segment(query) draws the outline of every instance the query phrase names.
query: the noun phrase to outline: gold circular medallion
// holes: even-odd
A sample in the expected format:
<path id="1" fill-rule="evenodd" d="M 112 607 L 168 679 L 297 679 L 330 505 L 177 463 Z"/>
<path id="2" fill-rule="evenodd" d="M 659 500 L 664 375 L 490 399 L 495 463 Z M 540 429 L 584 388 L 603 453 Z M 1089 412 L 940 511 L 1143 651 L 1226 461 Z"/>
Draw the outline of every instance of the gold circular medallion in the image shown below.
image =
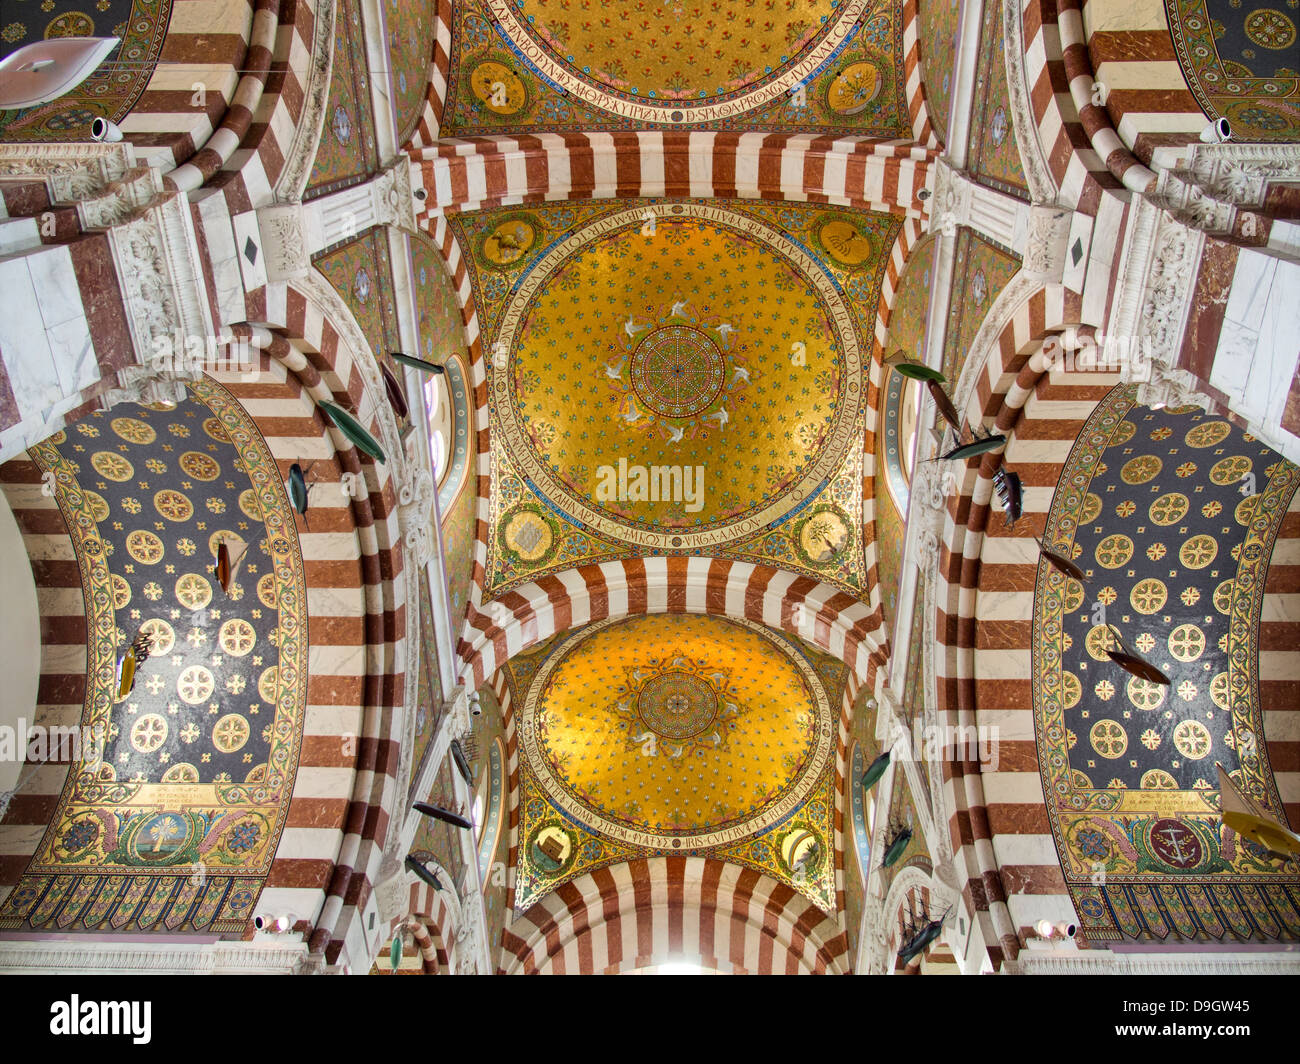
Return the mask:
<path id="1" fill-rule="evenodd" d="M 1140 780 L 1140 788 L 1144 790 L 1173 790 L 1178 789 L 1177 781 L 1168 773 L 1160 769 L 1151 769 L 1144 773 Z"/>
<path id="2" fill-rule="evenodd" d="M 1151 711 L 1156 709 L 1163 704 L 1166 696 L 1166 688 L 1162 685 L 1149 682 L 1138 677 L 1132 677 L 1127 681 L 1126 692 L 1130 703 L 1137 709 Z"/>
<path id="3" fill-rule="evenodd" d="M 1244 21 L 1245 32 L 1250 41 L 1258 46 L 1272 50 L 1290 49 L 1296 42 L 1296 27 L 1294 22 L 1281 11 L 1273 8 L 1260 8 L 1254 10 L 1247 15 Z"/>
<path id="4" fill-rule="evenodd" d="M 157 437 L 153 428 L 144 421 L 128 417 L 120 417 L 112 419 L 110 426 L 114 433 L 128 442 L 141 445 L 153 443 Z"/>
<path id="5" fill-rule="evenodd" d="M 1165 604 L 1167 600 L 1167 588 L 1164 582 L 1156 578 L 1147 578 L 1138 582 L 1130 591 L 1130 603 L 1137 612 L 1147 615 L 1157 613 Z"/>
<path id="6" fill-rule="evenodd" d="M 1085 638 L 1085 649 L 1094 660 L 1101 661 L 1110 661 L 1106 651 L 1114 648 L 1114 638 L 1113 634 L 1107 625 L 1096 625 L 1090 629 Z"/>
<path id="7" fill-rule="evenodd" d="M 1240 525 L 1248 527 L 1253 520 L 1259 499 L 1259 495 L 1248 495 L 1237 504 L 1234 510 L 1234 519 Z"/>
<path id="8" fill-rule="evenodd" d="M 237 713 L 232 713 L 220 717 L 214 725 L 212 739 L 214 745 L 221 753 L 233 753 L 243 747 L 248 741 L 250 734 L 249 724 L 245 717 Z"/>
<path id="9" fill-rule="evenodd" d="M 180 762 L 171 765 L 161 778 L 161 782 L 167 784 L 190 784 L 199 782 L 199 774 L 197 769 L 192 763 Z"/>
<path id="10" fill-rule="evenodd" d="M 166 740 L 169 728 L 166 718 L 156 712 L 139 717 L 131 726 L 130 741 L 133 748 L 139 752 L 148 753 L 158 749 Z"/>
<path id="11" fill-rule="evenodd" d="M 273 573 L 267 573 L 258 579 L 257 588 L 258 598 L 267 609 L 278 609 L 278 603 L 275 577 Z"/>
<path id="12" fill-rule="evenodd" d="M 488 60 L 477 64 L 470 76 L 471 91 L 490 112 L 500 115 L 515 115 L 523 108 L 527 98 L 525 86 L 522 80 L 503 63 Z"/>
<path id="13" fill-rule="evenodd" d="M 254 521 L 264 521 L 264 515 L 256 492 L 252 488 L 242 491 L 239 497 L 239 505 L 244 514 Z"/>
<path id="14" fill-rule="evenodd" d="M 165 489 L 156 493 L 154 497 L 154 506 L 158 513 L 169 520 L 179 522 L 187 521 L 194 514 L 193 505 L 187 496 L 182 492 L 170 489 Z"/>
<path id="15" fill-rule="evenodd" d="M 202 426 L 206 434 L 215 441 L 224 443 L 229 442 L 229 437 L 224 427 L 218 419 L 213 416 L 204 420 Z"/>
<path id="16" fill-rule="evenodd" d="M 224 622 L 219 631 L 218 640 L 224 652 L 232 657 L 243 657 L 251 651 L 256 642 L 256 631 L 247 620 L 236 618 Z"/>
<path id="17" fill-rule="evenodd" d="M 1116 428 L 1107 446 L 1111 447 L 1122 445 L 1126 443 L 1133 438 L 1136 428 L 1134 424 L 1127 420 L 1122 420 Z"/>
<path id="18" fill-rule="evenodd" d="M 83 488 L 83 495 L 91 510 L 91 515 L 96 522 L 103 522 L 108 518 L 110 511 L 107 501 L 99 493 Z"/>
<path id="19" fill-rule="evenodd" d="M 1170 654 L 1177 660 L 1184 663 L 1197 660 L 1204 652 L 1206 641 L 1204 633 L 1197 625 L 1188 623 L 1177 626 L 1168 636 L 1168 646 Z"/>
<path id="20" fill-rule="evenodd" d="M 1230 686 L 1229 675 L 1226 671 L 1215 674 L 1210 685 L 1210 694 L 1215 705 L 1220 709 L 1227 711 L 1230 707 Z"/>
<path id="21" fill-rule="evenodd" d="M 1217 555 L 1217 543 L 1211 536 L 1202 534 L 1191 537 L 1180 548 L 1179 556 L 1182 563 L 1186 568 L 1199 570 L 1209 565 Z"/>
<path id="22" fill-rule="evenodd" d="M 826 102 L 828 107 L 837 114 L 846 117 L 861 113 L 880 92 L 881 84 L 880 72 L 874 63 L 856 62 L 847 66 L 831 80 L 827 90 Z"/>
<path id="23" fill-rule="evenodd" d="M 212 599 L 212 587 L 205 577 L 196 573 L 189 573 L 182 576 L 176 581 L 175 590 L 175 596 L 182 606 L 192 610 L 205 607 Z"/>
<path id="24" fill-rule="evenodd" d="M 1203 759 L 1210 753 L 1212 746 L 1212 736 L 1206 727 L 1198 721 L 1186 718 L 1175 727 L 1173 735 L 1174 745 L 1183 756 L 1193 760 Z"/>
<path id="25" fill-rule="evenodd" d="M 536 239 L 536 232 L 533 226 L 521 218 L 514 218 L 501 222 L 482 240 L 482 257 L 492 265 L 507 266 L 516 263 L 531 249 Z"/>
<path id="26" fill-rule="evenodd" d="M 1231 425 L 1225 421 L 1208 421 L 1199 424 L 1188 430 L 1184 438 L 1186 445 L 1198 449 L 1216 446 L 1224 440 L 1231 432 Z"/>
<path id="27" fill-rule="evenodd" d="M 1189 509 L 1189 502 L 1185 494 L 1173 492 L 1161 496 L 1151 503 L 1149 510 L 1150 519 L 1158 525 L 1165 526 L 1171 525 L 1182 519 Z"/>
<path id="28" fill-rule="evenodd" d="M 120 455 L 105 451 L 99 451 L 92 456 L 91 463 L 93 468 L 102 476 L 109 480 L 117 482 L 124 482 L 132 478 L 134 474 L 134 468 L 130 461 Z"/>
<path id="29" fill-rule="evenodd" d="M 1216 610 L 1222 614 L 1226 615 L 1230 613 L 1235 581 L 1231 579 L 1222 581 L 1214 590 L 1213 601 Z"/>
<path id="30" fill-rule="evenodd" d="M 1106 537 L 1095 547 L 1095 556 L 1098 564 L 1108 569 L 1114 569 L 1124 565 L 1132 558 L 1134 547 L 1133 542 L 1128 536 L 1116 533 Z"/>
<path id="31" fill-rule="evenodd" d="M 258 691 L 262 700 L 273 705 L 277 703 L 278 693 L 278 667 L 273 666 L 264 670 L 258 678 Z"/>
<path id="32" fill-rule="evenodd" d="M 504 534 L 506 545 L 525 562 L 536 562 L 545 557 L 552 551 L 554 539 L 551 529 L 544 519 L 530 509 L 520 509 L 509 517 L 505 525 Z"/>
<path id="33" fill-rule="evenodd" d="M 1072 577 L 1067 577 L 1063 600 L 1063 612 L 1067 614 L 1075 611 L 1082 605 L 1085 595 L 1083 585 Z"/>
<path id="34" fill-rule="evenodd" d="M 177 681 L 177 693 L 187 704 L 196 705 L 206 701 L 215 690 L 215 680 L 210 670 L 203 666 L 193 665 L 183 670 Z"/>
<path id="35" fill-rule="evenodd" d="M 175 644 L 175 631 L 167 621 L 160 618 L 152 618 L 141 625 L 140 632 L 150 637 L 151 644 L 149 653 L 153 656 L 161 656 L 170 653 Z"/>
<path id="36" fill-rule="evenodd" d="M 1123 755 L 1127 748 L 1127 733 L 1119 722 L 1109 719 L 1101 719 L 1090 728 L 1089 737 L 1092 747 L 1101 756 L 1113 760 Z"/>
<path id="37" fill-rule="evenodd" d="M 1154 455 L 1142 455 L 1129 460 L 1121 467 L 1121 478 L 1126 484 L 1135 485 L 1149 482 L 1159 474 L 1163 464 L 1160 458 Z"/>
<path id="38" fill-rule="evenodd" d="M 122 609 L 130 602 L 132 595 L 130 586 L 123 576 L 116 574 L 112 574 L 111 579 L 113 602 L 115 609 Z"/>
<path id="39" fill-rule="evenodd" d="M 841 515 L 833 509 L 827 509 L 815 514 L 801 524 L 798 532 L 800 545 L 808 559 L 817 564 L 828 564 L 841 554 L 851 540 L 851 530 Z"/>
<path id="40" fill-rule="evenodd" d="M 208 482 L 216 479 L 220 473 L 220 466 L 213 458 L 200 452 L 188 451 L 181 455 L 179 463 L 183 471 L 189 476 L 197 480 Z"/>
<path id="41" fill-rule="evenodd" d="M 1062 697 L 1065 708 L 1071 708 L 1077 705 L 1082 695 L 1082 686 L 1077 676 L 1067 671 L 1063 671 L 1061 676 L 1062 686 Z"/>
<path id="42" fill-rule="evenodd" d="M 1230 484 L 1242 482 L 1244 476 L 1253 471 L 1253 465 L 1250 459 L 1244 456 L 1230 456 L 1219 461 L 1212 466 L 1209 474 L 1211 481 L 1217 485 L 1225 486 Z"/>
<path id="43" fill-rule="evenodd" d="M 835 260 L 845 266 L 857 266 L 869 260 L 873 256 L 874 248 L 870 238 L 860 233 L 856 226 L 845 220 L 837 218 L 824 222 L 817 231 L 818 239 L 822 245 Z"/>
<path id="44" fill-rule="evenodd" d="M 126 541 L 126 547 L 133 559 L 143 564 L 155 564 L 161 560 L 165 551 L 164 543 L 158 536 L 151 532 L 143 530 L 137 530 L 128 534 Z"/>

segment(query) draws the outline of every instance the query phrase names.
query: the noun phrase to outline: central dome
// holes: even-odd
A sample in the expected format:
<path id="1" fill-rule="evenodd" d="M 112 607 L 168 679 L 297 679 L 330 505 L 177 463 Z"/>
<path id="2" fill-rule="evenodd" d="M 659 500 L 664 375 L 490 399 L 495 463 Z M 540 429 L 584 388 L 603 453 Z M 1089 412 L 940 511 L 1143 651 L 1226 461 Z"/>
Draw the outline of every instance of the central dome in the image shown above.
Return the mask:
<path id="1" fill-rule="evenodd" d="M 863 356 L 843 293 L 804 247 L 750 215 L 688 203 L 637 205 L 571 229 L 528 267 L 516 283 L 492 346 L 509 352 L 508 370 L 491 378 L 493 404 L 513 459 L 537 491 L 574 524 L 653 549 L 695 549 L 728 538 L 756 535 L 783 518 L 836 474 L 856 436 L 863 400 Z"/>
<path id="2" fill-rule="evenodd" d="M 595 623 L 574 633 L 548 654 L 523 695 L 520 722 L 521 744 L 531 772 L 552 803 L 587 829 L 636 845 L 689 850 L 732 841 L 780 822 L 807 799 L 833 755 L 834 719 L 824 685 L 813 666 L 793 642 L 750 621 L 710 616 L 666 614 Z"/>

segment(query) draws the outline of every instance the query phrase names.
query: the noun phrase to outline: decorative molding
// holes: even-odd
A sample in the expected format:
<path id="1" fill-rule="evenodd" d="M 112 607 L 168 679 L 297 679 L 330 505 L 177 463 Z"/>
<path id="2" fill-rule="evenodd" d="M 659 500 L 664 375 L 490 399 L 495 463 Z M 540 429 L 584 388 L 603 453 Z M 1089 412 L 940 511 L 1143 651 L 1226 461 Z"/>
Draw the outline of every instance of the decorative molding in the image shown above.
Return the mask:
<path id="1" fill-rule="evenodd" d="M 1243 215 L 1262 209 L 1270 185 L 1277 181 L 1293 181 L 1300 172 L 1300 145 L 1226 144 L 1192 144 L 1187 155 L 1176 159 L 1174 164 L 1160 170 L 1158 182 L 1152 194 L 1153 202 L 1169 211 L 1173 217 L 1191 227 L 1213 235 L 1232 235 Z"/>
<path id="2" fill-rule="evenodd" d="M 414 555 L 418 564 L 425 567 L 432 558 L 436 545 L 431 523 L 434 518 L 433 506 L 436 490 L 431 473 L 421 466 L 414 466 L 398 490 L 398 511 L 399 525 L 403 532 L 405 545 Z"/>
<path id="3" fill-rule="evenodd" d="M 1081 951 L 1048 951 L 1022 950 L 1016 959 L 1004 959 L 1002 972 L 1014 975 L 1267 975 L 1300 974 L 1300 954 L 1279 952 L 1241 953 L 1174 952 L 1164 953 L 1119 953 L 1103 949 Z"/>
<path id="4" fill-rule="evenodd" d="M 1020 0 L 1002 0 L 1004 35 L 1003 39 L 1005 68 L 1014 136 L 1033 204 L 1054 204 L 1058 202 L 1058 189 L 1052 177 L 1039 135 L 1039 123 L 1033 107 L 1031 94 L 1027 79 L 1027 59 L 1023 37 L 1022 6 Z"/>
<path id="5" fill-rule="evenodd" d="M 134 148 L 128 141 L 113 143 L 0 144 L 0 179 L 40 178 L 44 180 L 52 202 L 69 203 L 89 198 L 136 167 Z"/>
<path id="6" fill-rule="evenodd" d="M 333 42 L 338 5 L 332 0 L 315 3 L 312 11 L 313 37 L 310 61 L 301 112 L 289 147 L 284 154 L 284 163 L 274 190 L 274 199 L 280 202 L 296 202 L 302 199 L 324 130 L 332 71 Z"/>
<path id="7" fill-rule="evenodd" d="M 416 222 L 416 205 L 411 182 L 411 164 L 408 156 L 400 155 L 394 163 L 375 177 L 371 183 L 375 217 L 378 224 L 393 226 L 406 232 L 414 234 L 419 231 Z"/>
<path id="8" fill-rule="evenodd" d="M 174 191 L 127 221 L 108 230 L 108 239 L 122 293 L 137 362 L 118 371 L 116 387 L 102 397 L 106 409 L 120 402 L 178 402 L 185 397 L 184 382 L 202 376 L 200 359 L 187 357 L 188 344 L 194 340 L 205 346 L 215 337 L 194 227 L 187 197 Z"/>
<path id="9" fill-rule="evenodd" d="M 1074 216 L 1073 212 L 1061 208 L 1034 205 L 1028 209 L 1028 224 L 1023 247 L 1022 272 L 1044 283 L 1059 283 L 1063 276 L 1066 264 L 1067 246 Z"/>
<path id="10" fill-rule="evenodd" d="M 0 971 L 12 974 L 222 974 L 320 974 L 324 969 L 320 958 L 311 956 L 304 941 L 277 935 L 277 941 L 187 943 L 175 942 L 141 943 L 99 940 L 75 941 L 48 936 L 38 941 L 0 940 Z"/>

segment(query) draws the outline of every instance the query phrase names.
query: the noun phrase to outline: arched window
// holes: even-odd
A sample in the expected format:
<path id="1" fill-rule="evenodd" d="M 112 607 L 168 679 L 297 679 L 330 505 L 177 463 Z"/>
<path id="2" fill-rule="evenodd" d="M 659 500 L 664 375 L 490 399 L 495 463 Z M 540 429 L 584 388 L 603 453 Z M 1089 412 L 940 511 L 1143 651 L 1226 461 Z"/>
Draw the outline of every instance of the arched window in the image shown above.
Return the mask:
<path id="1" fill-rule="evenodd" d="M 488 751 L 487 770 L 480 784 L 475 807 L 475 823 L 479 825 L 478 847 L 480 874 L 484 882 L 488 882 L 491 864 L 499 842 L 505 817 L 506 788 L 505 783 L 505 747 L 502 739 L 498 736 L 492 742 Z"/>
<path id="2" fill-rule="evenodd" d="M 870 841 L 874 818 L 874 806 L 871 795 L 863 790 L 861 779 L 866 767 L 866 761 L 862 746 L 855 741 L 850 759 L 850 771 L 848 783 L 852 833 L 859 871 L 864 885 L 868 879 L 870 867 Z"/>

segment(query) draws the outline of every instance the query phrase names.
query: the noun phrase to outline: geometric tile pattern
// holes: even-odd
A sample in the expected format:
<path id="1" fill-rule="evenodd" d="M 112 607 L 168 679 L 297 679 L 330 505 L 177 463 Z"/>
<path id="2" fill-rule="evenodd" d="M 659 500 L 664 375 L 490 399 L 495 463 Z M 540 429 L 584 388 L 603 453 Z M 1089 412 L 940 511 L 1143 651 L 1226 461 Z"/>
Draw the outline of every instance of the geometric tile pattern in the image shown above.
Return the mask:
<path id="1" fill-rule="evenodd" d="M 306 694 L 306 598 L 302 563 L 284 485 L 257 429 L 223 388 L 206 378 L 191 385 L 192 397 L 169 411 L 127 405 L 94 415 L 32 450 L 32 456 L 49 473 L 71 534 L 86 591 L 89 650 L 84 726 L 105 736 L 102 761 L 92 756 L 73 772 L 26 874 L 5 901 L 0 923 L 41 927 L 53 919 L 61 929 L 147 930 L 160 923 L 169 930 L 242 931 L 274 854 L 294 784 Z M 119 704 L 114 697 L 116 655 L 139 631 L 151 636 L 153 653 L 139 668 L 134 691 Z M 249 545 L 224 594 L 210 571 L 219 539 Z"/>
<path id="2" fill-rule="evenodd" d="M 1045 540 L 1074 559 L 1087 576 L 1083 585 L 1051 569 L 1041 572 L 1035 614 L 1035 698 L 1040 760 L 1053 834 L 1084 931 L 1093 939 L 1300 937 L 1300 878 L 1292 862 L 1278 862 L 1259 846 L 1223 827 L 1219 814 L 1216 760 L 1264 807 L 1282 815 L 1282 804 L 1269 764 L 1258 693 L 1258 643 L 1265 574 L 1276 535 L 1300 480 L 1300 470 L 1228 422 L 1190 407 L 1156 411 L 1134 407 L 1130 389 L 1119 389 L 1094 412 L 1069 457 L 1048 522 Z M 1119 629 L 1129 646 L 1170 677 L 1170 687 L 1149 684 L 1120 670 L 1104 654 L 1114 643 L 1107 624 Z"/>

